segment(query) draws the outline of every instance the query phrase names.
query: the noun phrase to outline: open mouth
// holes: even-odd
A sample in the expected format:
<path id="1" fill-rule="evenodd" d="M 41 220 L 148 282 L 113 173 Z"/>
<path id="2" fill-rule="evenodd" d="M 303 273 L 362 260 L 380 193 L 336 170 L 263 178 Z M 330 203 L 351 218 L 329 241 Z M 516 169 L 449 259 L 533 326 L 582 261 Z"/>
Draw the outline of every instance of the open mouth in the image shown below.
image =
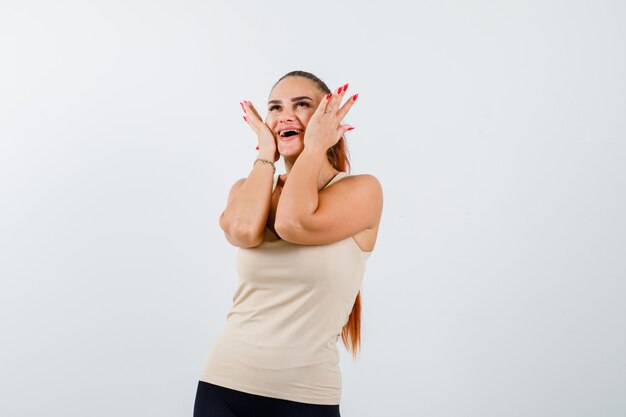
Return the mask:
<path id="1" fill-rule="evenodd" d="M 299 130 L 293 130 L 289 129 L 291 130 L 285 130 L 281 132 L 280 132 L 279 136 L 283 138 L 288 138 L 293 136 L 298 135 L 303 131 Z"/>

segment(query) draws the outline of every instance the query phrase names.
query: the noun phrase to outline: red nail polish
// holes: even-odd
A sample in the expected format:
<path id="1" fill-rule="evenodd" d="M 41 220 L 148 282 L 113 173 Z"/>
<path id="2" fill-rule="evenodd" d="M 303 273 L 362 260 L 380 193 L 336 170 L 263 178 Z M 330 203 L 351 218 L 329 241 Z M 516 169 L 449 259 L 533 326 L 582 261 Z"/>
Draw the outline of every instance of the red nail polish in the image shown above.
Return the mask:
<path id="1" fill-rule="evenodd" d="M 325 98 L 326 98 L 327 101 L 332 95 L 332 93 L 328 93 Z"/>
<path id="2" fill-rule="evenodd" d="M 338 94 L 340 94 L 342 92 L 343 86 L 342 86 L 338 88 L 337 93 Z"/>
<path id="3" fill-rule="evenodd" d="M 243 116 L 243 118 L 247 123 L 247 119 L 246 116 Z"/>
<path id="4" fill-rule="evenodd" d="M 353 101 L 357 101 L 356 100 L 359 94 L 358 93 L 354 95 L 352 99 Z"/>
<path id="5" fill-rule="evenodd" d="M 254 149 L 259 150 L 259 146 L 255 146 L 257 147 Z"/>
<path id="6" fill-rule="evenodd" d="M 354 127 L 351 127 L 346 130 L 349 131 L 355 129 Z"/>
<path id="7" fill-rule="evenodd" d="M 245 114 L 246 112 L 246 111 L 244 107 L 242 102 L 240 102 L 241 107 L 244 112 Z"/>
<path id="8" fill-rule="evenodd" d="M 343 88 L 344 93 L 347 89 L 349 84 L 350 83 L 346 83 Z"/>

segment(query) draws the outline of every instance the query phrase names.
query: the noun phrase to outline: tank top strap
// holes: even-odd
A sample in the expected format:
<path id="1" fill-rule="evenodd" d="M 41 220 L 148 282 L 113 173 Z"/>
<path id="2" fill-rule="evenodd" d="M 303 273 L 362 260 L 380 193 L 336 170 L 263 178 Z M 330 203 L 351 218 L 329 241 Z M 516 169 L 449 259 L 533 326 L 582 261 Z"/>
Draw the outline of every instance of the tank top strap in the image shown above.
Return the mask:
<path id="1" fill-rule="evenodd" d="M 348 173 L 347 172 L 339 171 L 329 182 L 324 188 L 328 187 L 329 186 L 338 180 L 348 175 Z"/>
<path id="2" fill-rule="evenodd" d="M 280 173 L 275 173 L 274 176 L 272 190 L 273 193 L 275 189 L 280 175 Z"/>
<path id="3" fill-rule="evenodd" d="M 336 181 L 343 177 L 348 175 L 348 173 L 347 172 L 339 171 L 329 182 L 324 188 L 328 187 L 329 186 Z M 272 191 L 272 193 L 275 189 L 280 175 L 281 174 L 278 173 L 274 174 L 273 182 Z"/>

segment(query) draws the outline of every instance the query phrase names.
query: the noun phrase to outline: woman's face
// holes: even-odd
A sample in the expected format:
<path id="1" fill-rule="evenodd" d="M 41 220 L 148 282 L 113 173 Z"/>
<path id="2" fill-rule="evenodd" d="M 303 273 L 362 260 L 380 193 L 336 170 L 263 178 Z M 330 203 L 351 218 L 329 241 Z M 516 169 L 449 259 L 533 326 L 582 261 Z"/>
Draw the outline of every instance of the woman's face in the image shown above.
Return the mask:
<path id="1" fill-rule="evenodd" d="M 276 135 L 278 152 L 285 157 L 300 155 L 304 147 L 304 132 L 309 121 L 325 94 L 316 86 L 314 82 L 306 78 L 297 76 L 292 76 L 284 79 L 277 84 L 272 91 L 269 98 L 265 122 Z"/>

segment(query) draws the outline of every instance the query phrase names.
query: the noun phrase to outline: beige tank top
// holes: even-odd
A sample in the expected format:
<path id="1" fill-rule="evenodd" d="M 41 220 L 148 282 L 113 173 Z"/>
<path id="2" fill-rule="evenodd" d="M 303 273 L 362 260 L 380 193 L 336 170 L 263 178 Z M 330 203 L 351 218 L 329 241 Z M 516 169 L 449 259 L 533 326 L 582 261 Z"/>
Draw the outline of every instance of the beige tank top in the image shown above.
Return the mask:
<path id="1" fill-rule="evenodd" d="M 201 373 L 200 380 L 225 387 L 253 394 L 306 403 L 335 405 L 340 403 L 342 386 L 337 343 L 343 327 L 347 321 L 361 284 L 366 262 L 371 252 L 362 251 L 352 237 L 325 245 L 297 245 L 278 238 L 266 227 L 264 242 L 253 248 L 239 248 L 236 257 L 238 283 L 233 299 L 233 304 L 226 316 L 226 325 L 219 334 L 210 351 Z M 326 186 L 330 185 L 347 174 L 340 171 Z M 279 180 L 275 174 L 273 190 Z"/>

